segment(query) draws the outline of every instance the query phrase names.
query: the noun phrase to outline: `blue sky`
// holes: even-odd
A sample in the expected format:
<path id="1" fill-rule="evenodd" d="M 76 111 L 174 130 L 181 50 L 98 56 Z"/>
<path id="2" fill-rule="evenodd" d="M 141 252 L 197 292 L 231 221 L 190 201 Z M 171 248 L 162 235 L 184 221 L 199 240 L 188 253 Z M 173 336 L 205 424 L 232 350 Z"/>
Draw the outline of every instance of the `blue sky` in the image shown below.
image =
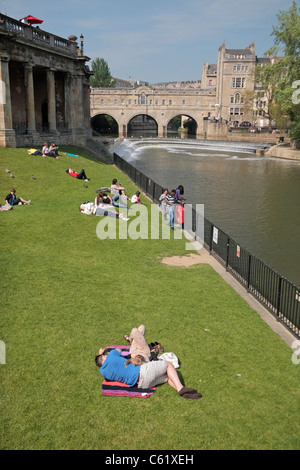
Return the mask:
<path id="1" fill-rule="evenodd" d="M 84 53 L 93 60 L 97 57 L 102 57 L 107 61 L 113 76 L 124 79 L 131 77 L 137 80 L 143 80 L 153 83 L 169 81 L 193 81 L 201 78 L 202 67 L 205 62 L 216 63 L 219 46 L 224 42 L 228 48 L 246 48 L 250 43 L 255 42 L 257 56 L 261 57 L 268 48 L 273 45 L 272 27 L 277 24 L 277 13 L 281 10 L 288 10 L 293 0 L 152 0 L 148 2 L 140 0 L 52 0 L 48 2 L 33 0 L 0 0 L 0 11 L 17 20 L 29 14 L 44 19 L 42 29 L 65 38 L 72 34 L 78 37 L 83 33 L 84 39 Z"/>

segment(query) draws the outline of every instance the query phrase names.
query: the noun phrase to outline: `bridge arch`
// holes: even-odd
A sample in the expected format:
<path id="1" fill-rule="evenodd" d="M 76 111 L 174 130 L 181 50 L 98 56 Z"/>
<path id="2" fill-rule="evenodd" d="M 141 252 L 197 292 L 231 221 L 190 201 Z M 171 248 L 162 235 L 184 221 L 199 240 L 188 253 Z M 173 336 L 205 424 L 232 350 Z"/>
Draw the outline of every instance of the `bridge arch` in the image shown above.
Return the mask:
<path id="1" fill-rule="evenodd" d="M 126 125 L 127 135 L 129 135 L 133 133 L 137 133 L 143 135 L 150 133 L 153 137 L 153 134 L 158 135 L 158 123 L 156 119 L 150 114 L 146 112 L 140 112 L 134 114 L 128 121 Z"/>
<path id="2" fill-rule="evenodd" d="M 167 121 L 166 125 L 169 132 L 171 129 L 171 121 L 174 121 L 177 117 L 177 119 L 176 128 L 178 124 L 179 125 L 178 127 L 184 129 L 182 128 L 186 128 L 188 133 L 197 135 L 198 130 L 199 126 L 199 122 L 197 118 L 192 116 L 192 115 L 193 114 L 181 112 L 183 113 L 179 113 L 172 115 L 167 116 Z M 180 123 L 178 122 L 179 120 L 178 118 L 180 118 Z"/>
<path id="3" fill-rule="evenodd" d="M 115 117 L 110 113 L 109 113 L 101 112 L 103 113 L 98 113 L 91 117 L 91 126 L 93 131 L 94 131 L 98 134 L 105 135 L 109 134 L 118 135 L 119 131 L 120 125 L 117 118 Z"/>

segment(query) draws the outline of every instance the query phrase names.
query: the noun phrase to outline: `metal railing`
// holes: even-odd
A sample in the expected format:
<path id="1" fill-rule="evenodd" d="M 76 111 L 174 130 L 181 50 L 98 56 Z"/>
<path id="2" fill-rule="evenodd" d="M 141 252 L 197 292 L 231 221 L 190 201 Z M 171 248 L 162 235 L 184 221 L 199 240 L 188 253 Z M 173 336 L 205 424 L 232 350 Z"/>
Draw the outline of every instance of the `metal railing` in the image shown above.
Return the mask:
<path id="1" fill-rule="evenodd" d="M 255 297 L 268 311 L 272 313 L 277 320 L 281 322 L 296 336 L 300 337 L 300 288 L 288 280 L 240 245 L 218 227 L 204 217 L 204 236 L 203 245 L 249 293 Z M 114 152 L 114 163 L 122 172 L 129 176 L 132 181 L 155 203 L 159 203 L 159 198 L 163 190 L 162 186 L 155 182 L 118 155 Z M 192 212 L 192 232 L 196 233 L 197 227 L 197 219 L 199 215 L 193 207 Z"/>

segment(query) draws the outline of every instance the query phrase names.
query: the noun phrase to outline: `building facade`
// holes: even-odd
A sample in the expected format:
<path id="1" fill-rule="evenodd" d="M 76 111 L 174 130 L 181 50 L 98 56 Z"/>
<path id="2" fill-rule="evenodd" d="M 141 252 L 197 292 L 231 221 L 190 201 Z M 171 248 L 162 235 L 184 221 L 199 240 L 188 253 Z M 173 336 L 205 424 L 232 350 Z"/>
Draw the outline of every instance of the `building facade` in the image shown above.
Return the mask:
<path id="1" fill-rule="evenodd" d="M 273 60 L 269 58 L 257 58 L 255 54 L 255 44 L 253 43 L 243 49 L 227 49 L 224 42 L 219 48 L 217 64 L 204 64 L 201 83 L 206 86 L 212 86 L 216 89 L 215 114 L 214 118 L 233 124 L 238 125 L 245 121 L 249 122 L 259 127 L 269 126 L 268 109 L 268 101 L 266 92 L 256 80 L 256 67 L 262 65 Z"/>
<path id="2" fill-rule="evenodd" d="M 91 134 L 90 125 L 90 89 L 89 82 L 90 72 L 86 64 L 89 58 L 84 56 L 77 44 L 75 35 L 64 39 L 1 14 L 0 17 L 0 145 L 9 147 L 28 146 L 40 146 L 45 140 L 54 141 L 59 144 L 71 144 L 85 146 L 87 135 Z"/>

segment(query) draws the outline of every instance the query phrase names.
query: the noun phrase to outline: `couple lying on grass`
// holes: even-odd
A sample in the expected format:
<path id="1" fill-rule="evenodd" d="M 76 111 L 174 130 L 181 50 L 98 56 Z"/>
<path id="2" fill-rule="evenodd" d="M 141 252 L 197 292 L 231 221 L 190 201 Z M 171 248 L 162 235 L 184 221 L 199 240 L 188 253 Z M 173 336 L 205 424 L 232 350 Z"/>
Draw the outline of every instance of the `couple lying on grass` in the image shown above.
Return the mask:
<path id="1" fill-rule="evenodd" d="M 129 337 L 125 335 L 124 338 L 130 342 L 130 354 L 131 358 L 128 360 L 121 356 L 121 350 L 117 349 L 113 350 L 105 355 L 105 348 L 100 348 L 99 352 L 95 359 L 96 366 L 99 367 L 100 374 L 108 381 L 116 381 L 127 384 L 128 386 L 146 389 L 167 382 L 176 390 L 178 394 L 184 398 L 191 399 L 197 399 L 203 396 L 194 389 L 183 386 L 175 369 L 172 363 L 164 360 L 151 360 L 151 351 L 145 339 L 145 328 L 143 324 L 138 328 L 133 328 Z"/>

